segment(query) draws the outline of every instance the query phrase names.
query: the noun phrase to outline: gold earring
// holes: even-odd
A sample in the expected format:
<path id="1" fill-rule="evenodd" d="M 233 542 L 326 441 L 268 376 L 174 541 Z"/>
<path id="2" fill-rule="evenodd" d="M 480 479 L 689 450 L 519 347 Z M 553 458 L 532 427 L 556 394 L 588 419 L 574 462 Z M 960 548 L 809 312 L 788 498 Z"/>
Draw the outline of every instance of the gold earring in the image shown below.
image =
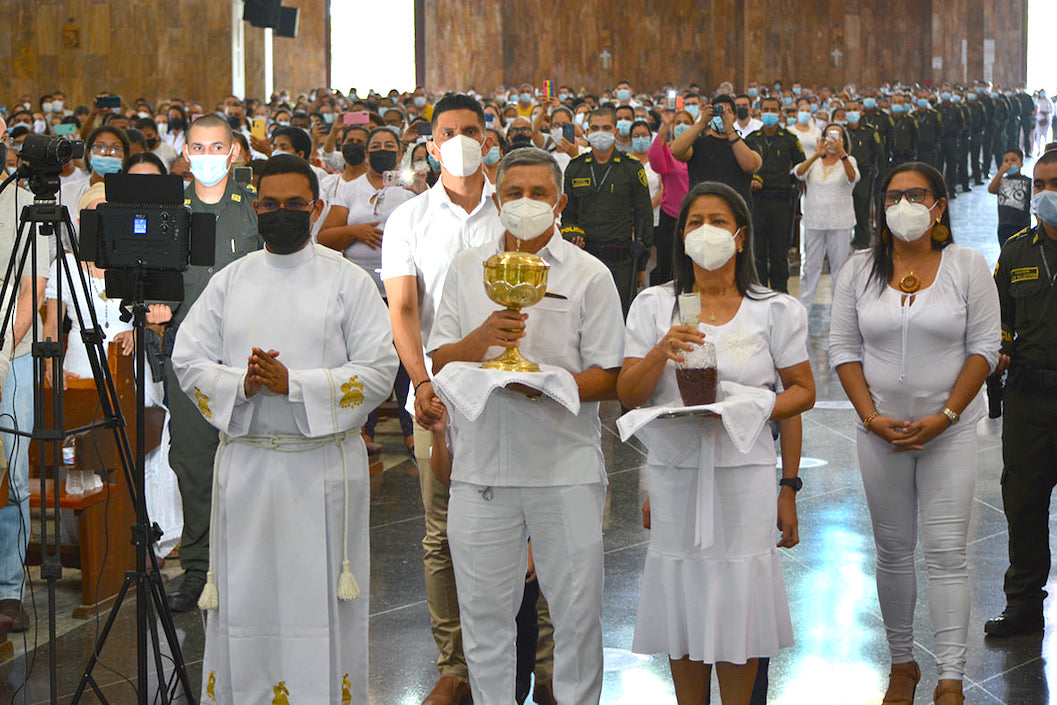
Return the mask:
<path id="1" fill-rule="evenodd" d="M 940 243 L 945 242 L 950 236 L 950 232 L 948 228 L 940 224 L 936 224 L 933 229 L 931 237 L 933 241 Z"/>

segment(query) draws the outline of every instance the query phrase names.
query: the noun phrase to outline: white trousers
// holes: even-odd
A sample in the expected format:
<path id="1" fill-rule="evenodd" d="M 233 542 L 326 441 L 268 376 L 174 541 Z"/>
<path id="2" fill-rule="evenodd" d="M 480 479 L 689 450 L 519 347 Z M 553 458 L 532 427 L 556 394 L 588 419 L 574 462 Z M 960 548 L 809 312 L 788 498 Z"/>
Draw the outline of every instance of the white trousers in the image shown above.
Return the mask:
<path id="1" fill-rule="evenodd" d="M 967 563 L 967 538 L 977 467 L 977 437 L 974 425 L 948 430 L 926 445 L 924 451 L 895 453 L 890 444 L 860 428 L 858 439 L 858 457 L 873 526 L 877 556 L 876 580 L 878 595 L 893 665 L 913 660 L 913 627 L 917 593 L 915 552 L 920 514 L 922 548 L 928 572 L 928 603 L 935 638 L 938 679 L 963 679 L 970 604 Z"/>
<path id="2" fill-rule="evenodd" d="M 803 237 L 803 260 L 801 276 L 799 300 L 809 312 L 814 301 L 822 270 L 824 258 L 828 255 L 830 264 L 830 271 L 834 279 L 849 255 L 852 233 L 852 229 L 827 230 L 805 229 Z"/>
<path id="3" fill-rule="evenodd" d="M 601 484 L 553 487 L 484 487 L 455 481 L 451 484 L 448 517 L 448 539 L 453 561 L 462 625 L 464 651 L 475 705 L 511 705 L 515 704 L 516 634 L 515 620 L 523 597 L 527 559 L 527 539 L 531 537 L 535 565 L 541 591 L 547 598 L 554 627 L 554 697 L 561 705 L 597 705 L 600 700 L 603 673 L 601 616 L 603 573 L 602 515 L 606 488 Z"/>

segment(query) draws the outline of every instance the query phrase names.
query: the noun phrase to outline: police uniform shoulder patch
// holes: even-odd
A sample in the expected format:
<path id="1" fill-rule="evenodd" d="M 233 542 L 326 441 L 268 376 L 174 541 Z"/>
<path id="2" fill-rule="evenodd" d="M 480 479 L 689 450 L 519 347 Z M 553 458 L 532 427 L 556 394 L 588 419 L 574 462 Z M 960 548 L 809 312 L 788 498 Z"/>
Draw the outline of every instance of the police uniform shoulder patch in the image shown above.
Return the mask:
<path id="1" fill-rule="evenodd" d="M 185 198 L 184 201 L 184 205 L 186 206 L 190 206 L 191 204 L 191 199 L 189 198 Z"/>
<path id="2" fill-rule="evenodd" d="M 644 169 L 640 167 L 638 170 L 638 178 L 640 182 L 643 186 L 648 188 L 648 182 L 646 174 Z"/>
<path id="3" fill-rule="evenodd" d="M 881 140 L 878 132 L 874 130 L 873 134 L 874 140 L 876 143 L 880 143 Z"/>
<path id="4" fill-rule="evenodd" d="M 1039 278 L 1039 267 L 1022 267 L 1020 268 L 1015 268 L 1010 271 L 1010 283 L 1016 283 L 1021 281 L 1036 280 Z"/>

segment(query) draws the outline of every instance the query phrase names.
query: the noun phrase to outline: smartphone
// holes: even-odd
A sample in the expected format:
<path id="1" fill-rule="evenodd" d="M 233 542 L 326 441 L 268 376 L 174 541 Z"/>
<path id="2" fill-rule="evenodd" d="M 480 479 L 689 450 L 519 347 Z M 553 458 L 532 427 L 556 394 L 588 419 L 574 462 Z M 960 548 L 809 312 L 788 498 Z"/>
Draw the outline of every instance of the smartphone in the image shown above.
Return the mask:
<path id="1" fill-rule="evenodd" d="M 430 122 L 424 120 L 414 124 L 417 132 L 420 136 L 432 136 L 432 126 Z"/>
<path id="2" fill-rule="evenodd" d="M 97 108 L 104 109 L 112 109 L 121 107 L 121 100 L 120 96 L 104 96 L 97 99 L 95 104 Z"/>
<path id="3" fill-rule="evenodd" d="M 575 145 L 575 125 L 571 123 L 564 123 L 562 127 L 563 138 L 569 142 Z"/>
<path id="4" fill-rule="evenodd" d="M 262 117 L 251 118 L 251 135 L 255 138 L 262 140 L 267 140 L 266 127 L 266 120 Z"/>
<path id="5" fill-rule="evenodd" d="M 345 113 L 344 116 L 343 121 L 345 125 L 363 125 L 369 123 L 369 113 L 366 111 L 357 111 L 355 112 Z"/>
<path id="6" fill-rule="evenodd" d="M 674 90 L 669 90 L 667 97 L 667 110 L 671 111 L 675 111 L 677 108 L 677 92 Z"/>
<path id="7" fill-rule="evenodd" d="M 410 186 L 414 183 L 415 177 L 415 170 L 391 170 L 383 172 L 382 176 L 383 186 L 387 187 L 392 186 Z"/>
<path id="8" fill-rule="evenodd" d="M 495 121 L 495 116 L 490 113 L 485 114 L 485 119 L 486 127 L 489 127 L 493 125 Z"/>
<path id="9" fill-rule="evenodd" d="M 233 172 L 234 178 L 236 182 L 245 185 L 251 185 L 252 181 L 253 171 L 251 167 L 245 166 L 234 168 Z"/>
<path id="10" fill-rule="evenodd" d="M 543 97 L 545 101 L 549 102 L 554 95 L 553 90 L 553 84 L 552 80 L 545 80 L 543 86 Z"/>
<path id="11" fill-rule="evenodd" d="M 77 128 L 75 124 L 61 123 L 53 127 L 53 131 L 56 136 L 63 136 L 75 134 L 77 133 Z"/>
<path id="12" fill-rule="evenodd" d="M 680 111 L 684 109 L 684 99 L 682 95 L 678 95 L 676 99 L 676 111 Z"/>

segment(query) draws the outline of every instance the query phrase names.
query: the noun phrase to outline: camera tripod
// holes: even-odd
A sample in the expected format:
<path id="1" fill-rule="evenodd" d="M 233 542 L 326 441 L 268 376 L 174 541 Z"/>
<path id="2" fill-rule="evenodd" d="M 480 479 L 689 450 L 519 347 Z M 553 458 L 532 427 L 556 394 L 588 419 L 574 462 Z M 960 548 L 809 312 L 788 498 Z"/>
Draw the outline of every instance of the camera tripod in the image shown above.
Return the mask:
<path id="1" fill-rule="evenodd" d="M 29 275 L 37 279 L 37 234 L 56 239 L 58 256 L 57 297 L 61 301 L 64 281 L 75 294 L 69 307 L 78 321 L 97 390 L 103 419 L 75 429 L 65 429 L 61 342 L 41 339 L 35 315 L 31 326 L 34 373 L 34 422 L 32 431 L 0 429 L 29 440 L 39 441 L 41 468 L 46 468 L 50 444 L 51 468 L 62 466 L 62 443 L 67 437 L 96 428 L 111 428 L 136 515 L 136 523 L 130 528 L 136 555 L 136 569 L 128 571 L 71 702 L 77 704 L 88 687 L 102 703 L 108 702 L 92 673 L 130 587 L 137 589 L 137 704 L 148 704 L 149 663 L 148 648 L 153 655 L 158 682 L 158 702 L 172 702 L 165 684 L 165 659 L 169 658 L 186 700 L 193 704 L 195 699 L 152 546 L 162 536 L 159 528 L 149 520 L 146 505 L 144 471 L 145 449 L 145 329 L 147 308 L 143 297 L 148 273 L 141 269 L 134 270 L 135 294 L 131 297 L 136 359 L 136 448 L 133 456 L 103 344 L 103 337 L 93 305 L 87 304 L 87 320 L 76 293 L 80 292 L 82 301 L 91 302 L 92 295 L 79 254 L 67 208 L 35 190 L 38 195 L 33 204 L 24 206 L 12 254 L 4 278 L 5 291 L 11 292 L 0 328 L 0 350 L 16 309 L 14 292 L 25 271 L 27 257 L 31 262 Z M 50 703 L 58 703 L 56 613 L 56 582 L 61 576 L 61 539 L 59 511 L 60 484 L 56 476 L 51 491 L 55 517 L 50 539 L 46 516 L 41 523 L 41 574 L 47 584 L 49 625 L 49 669 Z M 73 262 L 68 261 L 58 234 L 60 226 L 68 233 Z M 0 191 L 16 178 L 33 176 L 24 165 L 0 186 Z M 39 485 L 43 504 L 47 505 L 46 473 L 42 472 Z M 49 364 L 55 383 L 47 390 L 44 371 Z M 159 625 L 169 648 L 168 658 L 162 654 Z M 48 419 L 44 401 L 50 392 L 53 411 Z M 38 311 L 40 303 L 34 286 L 31 311 Z"/>

